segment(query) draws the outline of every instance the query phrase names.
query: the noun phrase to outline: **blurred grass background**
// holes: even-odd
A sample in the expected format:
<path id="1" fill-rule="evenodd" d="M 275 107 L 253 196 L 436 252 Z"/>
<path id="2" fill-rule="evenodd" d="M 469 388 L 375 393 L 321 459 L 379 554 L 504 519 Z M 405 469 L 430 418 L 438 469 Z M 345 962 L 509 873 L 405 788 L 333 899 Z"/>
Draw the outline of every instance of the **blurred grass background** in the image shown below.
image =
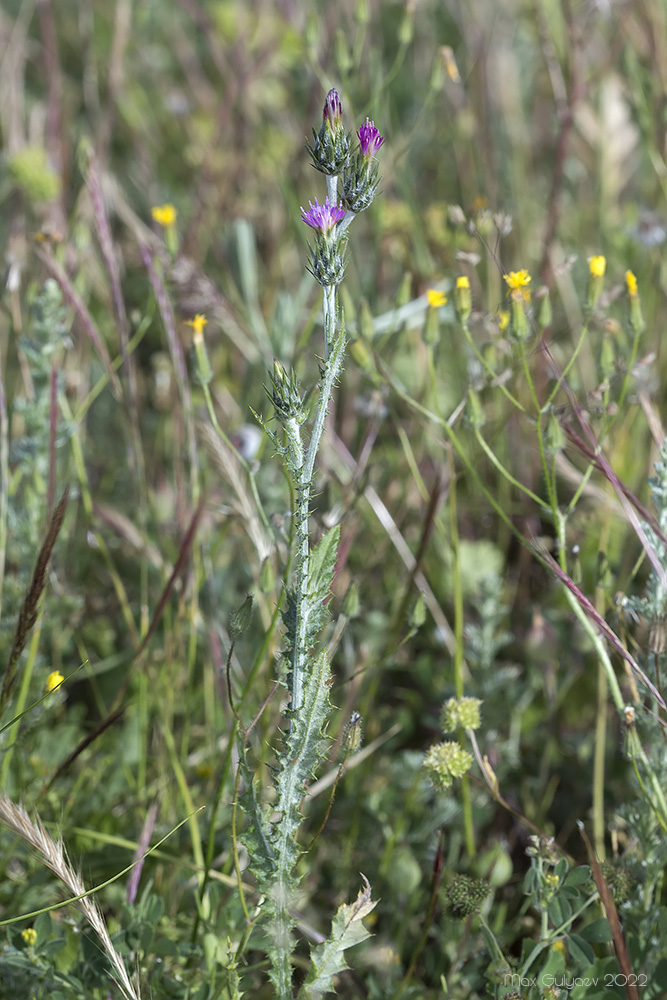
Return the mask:
<path id="1" fill-rule="evenodd" d="M 554 353 L 566 361 L 581 327 L 590 254 L 608 256 L 606 295 L 571 383 L 582 400 L 597 388 L 596 361 L 603 337 L 624 323 L 623 276 L 627 267 L 637 274 L 647 326 L 637 389 L 604 445 L 615 470 L 642 498 L 655 454 L 649 426 L 663 410 L 661 333 L 665 312 L 667 9 L 661 0 L 566 2 L 290 2 L 21 2 L 4 0 L 0 14 L 0 237 L 6 263 L 0 317 L 6 540 L 0 650 L 9 651 L 19 608 L 45 529 L 55 419 L 58 495 L 67 482 L 75 492 L 50 575 L 34 658 L 33 690 L 56 668 L 72 681 L 11 730 L 16 749 L 3 774 L 6 792 L 38 803 L 42 816 L 58 823 L 92 884 L 128 865 L 150 803 L 160 801 L 156 833 L 164 834 L 214 793 L 232 719 L 224 683 L 228 616 L 251 590 L 258 601 L 252 628 L 234 652 L 233 679 L 239 697 L 279 599 L 289 497 L 268 445 L 253 453 L 251 407 L 266 414 L 265 373 L 274 355 L 314 381 L 321 334 L 319 290 L 305 270 L 305 234 L 298 207 L 325 193 L 303 150 L 330 86 L 338 87 L 350 129 L 370 115 L 383 133 L 381 197 L 354 223 L 343 303 L 352 335 L 368 332 L 370 317 L 390 317 L 353 351 L 337 399 L 318 483 L 315 529 L 342 517 L 342 545 L 331 613 L 342 629 L 344 595 L 357 586 L 361 611 L 348 623 L 334 659 L 336 730 L 358 709 L 372 753 L 346 773 L 308 870 L 302 925 L 325 932 L 332 911 L 364 871 L 381 900 L 364 972 L 350 978 L 346 995 L 381 995 L 408 964 L 421 932 L 439 835 L 446 867 L 465 868 L 459 802 L 429 790 L 418 773 L 423 753 L 438 736 L 440 705 L 452 692 L 453 547 L 448 505 L 451 476 L 456 476 L 469 695 L 484 698 L 483 744 L 512 804 L 576 855 L 582 853 L 573 824 L 591 808 L 590 770 L 597 705 L 595 664 L 554 583 L 497 519 L 473 481 L 454 463 L 440 430 L 392 389 L 389 372 L 411 398 L 446 416 L 466 397 L 471 362 L 450 306 L 442 314 L 432 383 L 419 295 L 461 273 L 472 280 L 475 337 L 498 351 L 496 312 L 504 306 L 503 272 L 524 267 L 552 292 Z M 611 568 L 603 609 L 621 627 L 615 594 L 642 590 L 634 541 L 595 476 L 569 527 L 587 593 L 598 585 L 598 553 L 604 549 Z M 210 818 L 204 813 L 199 835 L 184 826 L 144 870 L 163 903 L 172 938 L 188 942 L 194 917 L 192 867 Z M 500 852 L 510 866 L 496 920 L 519 936 L 525 830 L 473 787 L 477 852 Z M 214 406 L 221 426 L 238 446 L 247 444 L 270 530 L 261 523 L 243 470 L 203 427 L 208 421 L 190 356 L 191 318 L 205 312 Z M 532 429 L 488 395 L 485 435 L 521 481 L 538 491 L 541 478 Z M 14 878 L 15 848 L 5 841 L 0 915 L 26 911 L 57 895 L 30 858 Z M 230 879 L 231 771 L 218 815 L 214 846 L 225 935 L 239 936 L 243 918 Z M 499 477 L 470 436 L 472 460 L 519 530 L 548 539 L 553 528 Z M 457 966 L 457 945 L 443 919 L 419 963 L 420 996 L 439 996 L 439 976 Z M 46 328 L 35 342 L 35 299 L 46 277 L 64 275 L 70 289 L 62 332 Z M 627 797 L 629 776 L 613 729 L 607 756 L 607 816 Z M 279 635 L 272 633 L 245 709 L 251 719 L 271 689 Z M 124 712 L 45 789 L 55 770 L 113 708 L 121 691 Z M 150 209 L 166 202 L 177 208 L 178 251 L 170 255 Z M 257 727 L 257 759 L 269 759 L 281 708 L 275 696 Z M 171 339 L 141 252 L 143 243 L 174 307 Z M 572 496 L 585 464 L 569 452 L 562 496 Z M 91 329 L 117 364 L 119 385 L 110 387 Z M 324 791 L 307 804 L 314 834 L 327 810 Z M 201 496 L 205 504 L 192 545 L 183 542 Z M 61 380 L 57 420 L 48 400 L 53 370 Z M 113 914 L 123 902 L 118 882 L 104 899 Z M 396 306 L 408 303 L 409 323 L 390 318 Z M 426 618 L 413 608 L 426 587 Z M 455 205 L 474 226 L 456 225 Z M 474 995 L 474 976 L 460 995 Z"/>

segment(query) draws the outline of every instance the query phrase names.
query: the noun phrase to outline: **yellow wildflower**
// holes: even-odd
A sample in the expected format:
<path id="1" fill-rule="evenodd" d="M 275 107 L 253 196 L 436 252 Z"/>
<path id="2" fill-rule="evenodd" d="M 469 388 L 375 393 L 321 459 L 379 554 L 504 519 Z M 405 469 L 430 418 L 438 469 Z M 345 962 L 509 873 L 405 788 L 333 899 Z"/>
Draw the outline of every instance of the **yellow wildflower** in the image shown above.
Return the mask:
<path id="1" fill-rule="evenodd" d="M 526 268 L 518 271 L 512 271 L 504 275 L 504 279 L 512 293 L 519 293 L 525 301 L 530 301 L 530 292 L 527 287 L 532 279 Z"/>
<path id="2" fill-rule="evenodd" d="M 500 309 L 502 310 L 498 310 L 497 316 L 498 322 L 498 328 L 500 333 L 504 333 L 507 329 L 509 325 L 510 319 L 510 312 L 507 310 Z"/>
<path id="3" fill-rule="evenodd" d="M 589 258 L 589 270 L 592 277 L 602 278 L 604 276 L 606 268 L 606 258 L 602 255 L 597 255 Z"/>
<path id="4" fill-rule="evenodd" d="M 589 258 L 589 269 L 590 275 L 588 291 L 588 308 L 593 310 L 602 292 L 604 275 L 606 268 L 606 258 L 602 255 L 597 255 Z"/>
<path id="5" fill-rule="evenodd" d="M 566 946 L 564 941 L 560 939 L 554 942 L 552 946 L 552 951 L 557 952 L 564 954 L 566 953 Z"/>
<path id="6" fill-rule="evenodd" d="M 151 211 L 152 217 L 158 224 L 166 228 L 174 225 L 176 218 L 176 210 L 173 204 L 167 203 L 160 206 L 154 206 Z"/>
<path id="7" fill-rule="evenodd" d="M 450 80 L 455 83 L 460 83 L 461 79 L 452 48 L 449 46 L 443 46 L 440 50 L 445 69 Z"/>
<path id="8" fill-rule="evenodd" d="M 59 670 L 55 670 L 48 675 L 45 684 L 46 692 L 50 693 L 62 684 L 65 678 Z"/>
<path id="9" fill-rule="evenodd" d="M 459 276 L 456 280 L 454 295 L 456 313 L 460 323 L 465 326 L 470 316 L 472 309 L 472 302 L 469 277 L 465 276 Z"/>
<path id="10" fill-rule="evenodd" d="M 431 308 L 437 308 L 446 304 L 447 300 L 447 296 L 444 292 L 433 289 L 428 289 L 426 293 L 428 303 Z"/>
<path id="11" fill-rule="evenodd" d="M 206 314 L 196 314 L 192 321 L 187 321 L 187 324 L 193 328 L 193 340 L 196 345 L 203 343 L 203 330 L 207 322 Z"/>
<path id="12" fill-rule="evenodd" d="M 24 942 L 31 948 L 36 942 L 37 938 L 37 933 L 35 929 L 31 927 L 27 928 L 24 928 L 21 933 Z"/>
<path id="13" fill-rule="evenodd" d="M 628 298 L 628 303 L 630 324 L 634 333 L 638 335 L 644 331 L 645 325 L 642 314 L 640 301 L 638 293 L 638 285 L 636 276 L 632 271 L 627 270 L 625 275 Z"/>

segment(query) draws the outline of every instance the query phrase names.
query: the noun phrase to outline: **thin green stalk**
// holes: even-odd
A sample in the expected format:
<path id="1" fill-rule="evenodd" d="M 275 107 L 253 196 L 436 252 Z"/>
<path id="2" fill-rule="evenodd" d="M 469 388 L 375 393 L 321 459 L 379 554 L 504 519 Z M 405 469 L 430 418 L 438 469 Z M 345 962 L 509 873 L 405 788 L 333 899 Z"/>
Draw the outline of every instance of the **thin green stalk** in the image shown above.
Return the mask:
<path id="1" fill-rule="evenodd" d="M 161 724 L 161 730 L 172 768 L 181 796 L 183 803 L 188 815 L 188 821 L 194 861 L 198 871 L 200 881 L 204 870 L 204 859 L 199 828 L 196 814 L 198 811 L 193 804 L 188 785 L 179 760 L 172 732 L 168 724 Z"/>
<path id="2" fill-rule="evenodd" d="M 32 633 L 26 663 L 22 674 L 21 683 L 16 701 L 13 707 L 15 721 L 6 731 L 6 749 L 4 753 L 0 773 L 0 788 L 6 790 L 9 771 L 15 748 L 17 744 L 21 718 L 24 712 L 39 646 L 43 617 L 43 603 L 39 611 L 39 616 Z"/>
<path id="3" fill-rule="evenodd" d="M 550 943 L 569 931 L 574 924 L 575 920 L 600 898 L 596 891 L 573 913 L 559 927 L 555 928 L 548 934 L 542 937 L 540 941 L 536 943 L 520 970 L 519 974 L 521 978 L 525 978 L 531 966 L 536 959 L 550 944 Z"/>
<path id="4" fill-rule="evenodd" d="M 624 702 L 618 681 L 602 637 L 596 627 L 581 607 L 576 597 L 569 589 L 565 587 L 565 594 L 569 604 L 577 618 L 592 642 L 598 657 L 604 668 L 614 704 L 620 715 L 624 711 Z M 557 510 L 555 523 L 557 534 L 559 557 L 559 561 L 562 571 L 566 571 L 565 545 L 566 547 L 565 529 L 566 519 L 562 513 Z"/>
<path id="5" fill-rule="evenodd" d="M 95 531 L 94 535 L 96 543 L 103 557 L 112 580 L 117 597 L 119 601 L 126 625 L 136 647 L 140 646 L 140 639 L 134 620 L 125 588 L 114 564 L 104 538 L 99 532 Z M 75 465 L 82 502 L 88 521 L 92 524 L 94 520 L 93 503 L 87 475 L 81 442 L 76 432 L 71 438 L 72 453 Z M 58 396 L 60 407 L 64 417 L 70 423 L 75 423 L 74 417 L 65 393 Z"/>
<path id="6" fill-rule="evenodd" d="M 460 541 L 458 529 L 457 506 L 457 480 L 451 446 L 448 449 L 450 530 L 453 558 L 454 616 L 454 635 L 455 639 L 454 662 L 454 677 L 456 696 L 460 700 L 464 694 L 463 668 L 464 664 L 464 640 L 463 636 L 464 620 L 463 595 L 460 558 Z M 471 860 L 475 857 L 476 852 L 469 779 L 465 774 L 461 781 L 462 801 L 462 808 L 466 849 Z"/>
<path id="7" fill-rule="evenodd" d="M 501 462 L 489 446 L 478 428 L 475 428 L 474 432 L 478 443 L 497 470 L 501 473 L 506 480 L 522 492 L 528 496 L 543 510 L 548 508 L 548 504 L 527 487 L 517 480 Z"/>
<path id="8" fill-rule="evenodd" d="M 2 602 L 4 575 L 7 545 L 7 525 L 8 505 L 9 471 L 8 419 L 4 384 L 0 373 L 0 620 L 2 616 Z"/>
<path id="9" fill-rule="evenodd" d="M 544 409 L 540 406 L 525 349 L 525 341 L 520 339 L 520 352 L 525 378 L 536 412 L 536 425 L 539 453 L 550 505 L 555 516 L 558 508 L 557 497 L 552 486 L 545 446 L 543 425 Z"/>
<path id="10" fill-rule="evenodd" d="M 608 684 L 606 674 L 602 663 L 598 661 L 597 694 L 594 759 L 593 770 L 593 837 L 597 856 L 602 862 L 605 857 L 604 787 L 607 724 Z M 606 551 L 609 537 L 611 515 L 607 513 L 600 539 L 600 551 Z M 596 589 L 595 606 L 600 615 L 604 617 L 604 590 L 599 583 Z"/>
<path id="11" fill-rule="evenodd" d="M 549 408 L 575 362 L 582 347 L 585 339 L 588 333 L 588 322 L 583 327 L 574 349 L 568 361 L 552 389 L 548 395 L 544 408 L 545 412 Z"/>
<path id="12" fill-rule="evenodd" d="M 665 833 L 667 833 L 667 800 L 663 786 L 651 763 L 646 755 L 644 748 L 635 730 L 628 730 L 628 738 L 635 771 L 642 791 L 653 809 L 657 819 Z M 637 760 L 641 762 L 649 779 L 651 792 L 647 791 L 641 778 L 637 764 Z"/>
<path id="13" fill-rule="evenodd" d="M 231 450 L 246 473 L 248 477 L 249 484 L 259 517 L 267 531 L 271 532 L 271 526 L 260 499 L 255 479 L 250 465 L 234 445 L 220 425 L 214 407 L 208 383 L 204 382 L 202 388 L 210 420 L 214 429 L 226 446 Z"/>
<path id="14" fill-rule="evenodd" d="M 448 419 L 441 418 L 416 401 L 398 385 L 392 375 L 385 370 L 384 375 L 394 392 L 410 407 L 440 426 L 445 432 L 468 473 L 472 476 L 476 484 L 488 502 L 511 533 L 524 545 L 530 547 L 526 538 L 519 530 L 487 487 L 469 458 L 467 452 L 451 424 L 452 416 Z"/>
<path id="15" fill-rule="evenodd" d="M 484 368 L 487 374 L 491 377 L 492 381 L 498 378 L 498 374 L 477 346 L 471 334 L 467 323 L 461 323 L 461 327 L 468 343 L 474 353 L 476 358 Z M 526 415 L 526 410 L 522 403 L 512 394 L 504 383 L 500 382 L 497 385 L 501 392 L 516 409 Z"/>

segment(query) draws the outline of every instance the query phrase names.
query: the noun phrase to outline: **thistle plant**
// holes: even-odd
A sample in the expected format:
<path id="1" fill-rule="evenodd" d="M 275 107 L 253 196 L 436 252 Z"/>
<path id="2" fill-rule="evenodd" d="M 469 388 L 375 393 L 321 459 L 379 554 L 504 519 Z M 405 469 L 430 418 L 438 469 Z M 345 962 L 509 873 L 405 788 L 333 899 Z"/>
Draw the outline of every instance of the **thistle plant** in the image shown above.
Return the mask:
<path id="1" fill-rule="evenodd" d="M 317 199 L 301 212 L 301 219 L 312 231 L 307 268 L 322 288 L 324 340 L 317 399 L 312 420 L 308 393 L 304 394 L 296 374 L 275 360 L 266 391 L 274 409 L 275 427 L 258 417 L 282 461 L 292 494 L 291 555 L 293 570 L 286 592 L 283 614 L 287 688 L 290 695 L 287 730 L 275 780 L 276 800 L 270 814 L 260 808 L 242 745 L 241 766 L 247 785 L 242 801 L 249 818 L 244 838 L 262 895 L 272 979 L 278 1000 L 292 998 L 293 905 L 299 879 L 294 870 L 301 852 L 298 841 L 303 793 L 326 751 L 326 727 L 331 708 L 328 695 L 331 677 L 327 653 L 319 642 L 337 556 L 339 529 L 337 525 L 326 532 L 315 547 L 311 543 L 309 522 L 316 461 L 332 396 L 343 366 L 346 340 L 344 321 L 338 324 L 337 291 L 345 273 L 347 230 L 355 214 L 371 205 L 379 182 L 373 158 L 384 141 L 371 121 L 358 130 L 359 146 L 354 153 L 342 123 L 342 106 L 337 92 L 332 89 L 325 100 L 322 125 L 307 148 L 317 170 L 326 176 L 327 192 L 323 205 Z M 330 938 L 311 952 L 311 969 L 298 995 L 304 999 L 318 997 L 333 988 L 333 976 L 345 967 L 343 951 L 368 936 L 360 921 L 373 907 L 368 882 L 353 905 L 340 907 L 333 921 Z M 338 202 L 339 179 L 344 190 L 343 205 Z"/>

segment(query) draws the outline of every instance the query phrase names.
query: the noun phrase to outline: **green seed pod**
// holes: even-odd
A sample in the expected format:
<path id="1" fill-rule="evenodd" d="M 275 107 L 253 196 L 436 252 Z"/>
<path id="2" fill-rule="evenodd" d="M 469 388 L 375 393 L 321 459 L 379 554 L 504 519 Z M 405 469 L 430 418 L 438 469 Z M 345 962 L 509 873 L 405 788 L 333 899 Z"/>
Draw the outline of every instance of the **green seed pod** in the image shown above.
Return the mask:
<path id="1" fill-rule="evenodd" d="M 359 314 L 358 318 L 359 326 L 359 332 L 362 337 L 370 343 L 373 339 L 375 334 L 374 332 L 373 317 L 366 298 L 362 298 L 359 308 Z"/>
<path id="2" fill-rule="evenodd" d="M 412 294 L 412 275 L 409 271 L 404 274 L 396 296 L 396 307 L 399 308 L 407 304 L 411 300 Z"/>
<path id="3" fill-rule="evenodd" d="M 241 606 L 229 616 L 229 631 L 232 638 L 235 639 L 246 630 L 250 623 L 253 609 L 253 599 L 251 595 L 248 595 Z"/>
<path id="4" fill-rule="evenodd" d="M 439 309 L 429 307 L 426 312 L 424 326 L 422 332 L 422 338 L 426 344 L 432 346 L 440 340 Z"/>
<path id="5" fill-rule="evenodd" d="M 355 752 L 360 748 L 362 740 L 362 719 L 361 714 L 355 711 L 351 715 L 349 720 L 345 727 L 342 742 L 343 749 L 348 752 Z"/>
<path id="6" fill-rule="evenodd" d="M 564 432 L 560 422 L 555 415 L 551 412 L 548 419 L 545 438 L 546 442 L 547 450 L 552 453 L 561 451 L 565 448 L 566 440 Z"/>
<path id="7" fill-rule="evenodd" d="M 260 588 L 264 594 L 271 594 L 275 589 L 275 575 L 272 562 L 270 557 L 266 557 L 263 561 L 260 572 Z"/>
<path id="8" fill-rule="evenodd" d="M 468 405 L 466 409 L 466 418 L 471 427 L 478 429 L 482 427 L 486 420 L 484 409 L 478 394 L 471 386 L 468 390 Z"/>
<path id="9" fill-rule="evenodd" d="M 546 288 L 543 295 L 540 295 L 541 290 L 539 290 L 535 297 L 536 299 L 541 298 L 538 316 L 538 324 L 540 329 L 544 330 L 551 326 L 553 321 L 553 314 L 549 292 Z"/>
<path id="10" fill-rule="evenodd" d="M 342 609 L 344 615 L 349 619 L 355 618 L 358 616 L 360 608 L 359 591 L 357 581 L 353 581 L 344 597 Z"/>
<path id="11" fill-rule="evenodd" d="M 420 592 L 414 605 L 409 620 L 410 627 L 416 630 L 420 628 L 424 623 L 426 619 L 426 609 L 424 596 L 422 592 Z"/>

